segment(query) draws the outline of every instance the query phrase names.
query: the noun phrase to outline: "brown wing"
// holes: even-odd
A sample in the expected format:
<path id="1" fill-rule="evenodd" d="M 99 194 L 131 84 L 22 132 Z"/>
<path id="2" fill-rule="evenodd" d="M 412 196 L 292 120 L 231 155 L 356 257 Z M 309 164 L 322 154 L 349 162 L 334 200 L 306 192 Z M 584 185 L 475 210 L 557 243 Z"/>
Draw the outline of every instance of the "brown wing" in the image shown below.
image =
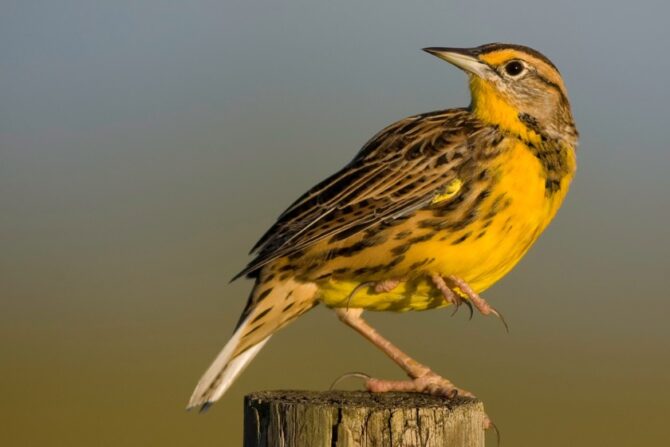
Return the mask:
<path id="1" fill-rule="evenodd" d="M 468 136 L 482 129 L 483 125 L 471 115 L 467 109 L 454 109 L 410 117 L 387 127 L 370 140 L 348 165 L 307 192 L 282 213 L 278 220 L 257 243 L 252 251 L 258 250 L 258 256 L 236 277 L 253 273 L 268 263 L 280 257 L 288 256 L 326 238 L 343 239 L 385 221 L 400 218 L 429 204 L 457 174 L 459 166 L 468 160 Z"/>

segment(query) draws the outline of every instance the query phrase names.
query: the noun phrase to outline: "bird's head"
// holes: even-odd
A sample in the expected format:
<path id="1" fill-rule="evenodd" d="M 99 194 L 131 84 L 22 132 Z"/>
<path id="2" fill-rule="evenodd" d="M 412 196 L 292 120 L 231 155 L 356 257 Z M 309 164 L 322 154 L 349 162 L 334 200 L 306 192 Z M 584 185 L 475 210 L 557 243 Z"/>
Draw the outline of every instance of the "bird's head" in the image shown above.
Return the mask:
<path id="1" fill-rule="evenodd" d="M 530 140 L 545 137 L 561 140 L 572 146 L 576 146 L 578 135 L 574 123 L 563 79 L 554 64 L 542 54 L 530 48 L 518 45 L 494 43 L 468 49 L 432 47 L 423 50 L 449 62 L 465 71 L 469 77 L 472 97 L 471 110 L 483 121 L 498 125 L 503 129 Z"/>

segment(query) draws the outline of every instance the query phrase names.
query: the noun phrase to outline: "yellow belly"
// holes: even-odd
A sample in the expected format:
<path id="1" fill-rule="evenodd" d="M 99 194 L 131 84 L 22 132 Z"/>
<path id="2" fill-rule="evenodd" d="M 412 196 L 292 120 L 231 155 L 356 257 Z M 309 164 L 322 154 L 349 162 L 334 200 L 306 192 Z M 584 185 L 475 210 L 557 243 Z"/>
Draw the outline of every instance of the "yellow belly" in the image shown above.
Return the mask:
<path id="1" fill-rule="evenodd" d="M 499 179 L 488 198 L 481 205 L 482 214 L 462 230 L 438 232 L 431 239 L 413 244 L 402 256 L 402 261 L 383 271 L 364 272 L 366 268 L 392 262 L 389 244 L 382 244 L 368 249 L 355 257 L 328 260 L 328 270 L 333 271 L 348 269 L 349 275 L 333 275 L 319 283 L 319 299 L 328 306 L 400 311 L 427 309 L 447 305 L 427 275 L 435 273 L 445 276 L 455 276 L 467 281 L 475 291 L 480 292 L 488 288 L 512 269 L 532 245 L 554 216 L 567 192 L 571 176 L 562 179 L 560 190 L 550 194 L 546 193 L 544 172 L 540 163 L 524 144 L 518 143 L 496 161 L 496 171 Z M 378 293 L 368 283 L 385 279 L 403 279 L 401 283 L 390 292 Z M 431 211 L 421 211 L 393 231 L 397 232 L 417 230 L 418 223 L 429 215 Z M 487 211 L 496 207 L 503 208 L 488 219 Z M 360 275 L 353 274 L 358 268 Z M 574 165 L 574 158 L 569 161 Z"/>

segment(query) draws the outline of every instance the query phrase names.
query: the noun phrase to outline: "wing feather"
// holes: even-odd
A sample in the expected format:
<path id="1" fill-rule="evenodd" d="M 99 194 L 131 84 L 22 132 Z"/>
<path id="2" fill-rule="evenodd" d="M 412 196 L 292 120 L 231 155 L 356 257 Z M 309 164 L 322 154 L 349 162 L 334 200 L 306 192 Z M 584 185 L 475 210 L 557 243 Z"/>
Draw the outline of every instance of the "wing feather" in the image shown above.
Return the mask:
<path id="1" fill-rule="evenodd" d="M 429 205 L 445 186 L 457 176 L 459 167 L 467 160 L 468 136 L 485 128 L 465 109 L 454 109 L 409 117 L 385 128 L 371 139 L 348 165 L 304 194 L 282 213 L 275 224 L 263 235 L 252 251 L 258 251 L 257 257 L 233 279 L 254 272 L 275 259 L 293 254 L 327 238 L 344 238 L 360 232 L 389 219 L 397 219 Z"/>

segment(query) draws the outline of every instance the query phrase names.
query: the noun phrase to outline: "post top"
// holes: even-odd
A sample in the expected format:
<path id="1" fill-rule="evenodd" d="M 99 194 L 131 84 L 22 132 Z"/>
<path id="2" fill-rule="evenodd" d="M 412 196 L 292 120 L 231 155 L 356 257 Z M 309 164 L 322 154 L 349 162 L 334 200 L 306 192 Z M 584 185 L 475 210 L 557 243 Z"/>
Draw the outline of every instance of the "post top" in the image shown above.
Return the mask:
<path id="1" fill-rule="evenodd" d="M 479 400 L 470 398 L 458 397 L 451 399 L 445 397 L 435 396 L 419 393 L 392 392 L 386 393 L 372 393 L 364 391 L 343 391 L 339 390 L 325 391 L 276 390 L 254 392 L 246 396 L 246 399 L 261 402 L 273 402 L 277 403 L 313 405 L 339 407 L 363 407 L 373 409 L 435 408 L 444 408 L 451 409 L 458 407 L 479 404 Z"/>

